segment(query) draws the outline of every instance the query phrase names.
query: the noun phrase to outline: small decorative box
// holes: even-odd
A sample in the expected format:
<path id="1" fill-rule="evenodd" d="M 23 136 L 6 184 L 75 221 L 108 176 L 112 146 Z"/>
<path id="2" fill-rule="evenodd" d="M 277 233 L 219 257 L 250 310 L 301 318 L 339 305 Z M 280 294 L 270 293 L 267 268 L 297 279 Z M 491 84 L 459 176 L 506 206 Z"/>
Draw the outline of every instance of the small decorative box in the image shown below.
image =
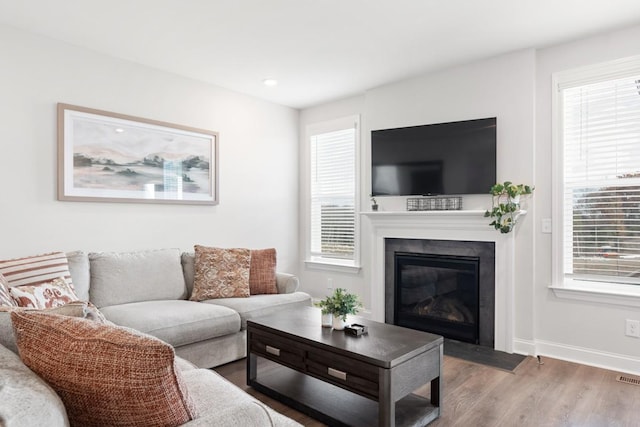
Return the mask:
<path id="1" fill-rule="evenodd" d="M 367 333 L 367 329 L 366 326 L 358 324 L 351 324 L 353 325 L 346 326 L 344 329 L 345 334 L 356 336 L 359 336 Z"/>

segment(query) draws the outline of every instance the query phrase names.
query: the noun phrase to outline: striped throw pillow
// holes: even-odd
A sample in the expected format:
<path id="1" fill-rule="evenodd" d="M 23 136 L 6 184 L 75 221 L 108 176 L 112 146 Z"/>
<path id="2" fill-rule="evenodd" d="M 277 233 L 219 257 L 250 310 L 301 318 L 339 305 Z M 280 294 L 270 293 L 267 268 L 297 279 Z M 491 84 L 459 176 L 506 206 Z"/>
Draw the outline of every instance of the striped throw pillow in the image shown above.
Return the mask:
<path id="1" fill-rule="evenodd" d="M 68 265 L 66 254 L 62 252 L 51 253 L 21 258 L 0 261 L 0 273 L 4 275 L 11 287 L 27 285 L 33 286 L 52 281 L 57 278 L 62 277 L 71 288 L 74 290 Z"/>
<path id="2" fill-rule="evenodd" d="M 17 303 L 14 301 L 9 292 L 9 284 L 5 277 L 0 272 L 0 307 L 16 307 Z"/>

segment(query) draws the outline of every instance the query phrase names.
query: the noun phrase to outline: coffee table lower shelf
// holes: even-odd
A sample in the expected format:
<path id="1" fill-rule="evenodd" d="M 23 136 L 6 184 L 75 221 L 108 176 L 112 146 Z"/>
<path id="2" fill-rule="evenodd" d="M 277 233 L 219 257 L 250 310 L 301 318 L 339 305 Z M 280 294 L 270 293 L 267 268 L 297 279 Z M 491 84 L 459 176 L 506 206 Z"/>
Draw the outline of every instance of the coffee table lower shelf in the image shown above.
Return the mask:
<path id="1" fill-rule="evenodd" d="M 250 380 L 248 384 L 256 390 L 316 419 L 331 426 L 358 426 L 368 427 L 378 425 L 378 403 L 375 401 L 278 364 L 268 362 L 271 366 L 265 371 L 261 372 L 256 380 Z M 429 399 L 413 394 L 409 394 L 396 402 L 396 426 L 425 426 L 439 416 L 440 408 L 431 404 Z"/>

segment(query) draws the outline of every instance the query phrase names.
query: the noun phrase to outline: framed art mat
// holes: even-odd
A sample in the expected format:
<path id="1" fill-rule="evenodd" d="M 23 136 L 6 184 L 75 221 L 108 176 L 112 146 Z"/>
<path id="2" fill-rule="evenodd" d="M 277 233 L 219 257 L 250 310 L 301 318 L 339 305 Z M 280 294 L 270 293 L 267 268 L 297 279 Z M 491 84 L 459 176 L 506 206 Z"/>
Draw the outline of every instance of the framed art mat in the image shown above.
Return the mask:
<path id="1" fill-rule="evenodd" d="M 179 125 L 60 103 L 58 107 L 58 200 L 71 201 L 88 201 L 197 204 L 218 204 L 218 133 Z"/>

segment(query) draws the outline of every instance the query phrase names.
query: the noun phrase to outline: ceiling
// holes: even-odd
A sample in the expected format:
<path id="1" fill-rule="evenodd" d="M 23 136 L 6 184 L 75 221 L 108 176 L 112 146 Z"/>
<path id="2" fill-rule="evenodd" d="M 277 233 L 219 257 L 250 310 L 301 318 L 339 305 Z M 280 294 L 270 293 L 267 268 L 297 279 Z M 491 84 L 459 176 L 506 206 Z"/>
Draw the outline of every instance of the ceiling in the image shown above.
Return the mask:
<path id="1" fill-rule="evenodd" d="M 17 0 L 0 0 L 0 22 L 109 55 L 202 81 L 294 108 L 303 108 L 359 93 L 378 86 L 446 67 L 525 48 L 540 47 L 583 37 L 608 30 L 640 23 L 640 1 L 636 0 Z M 268 88 L 262 83 L 265 78 L 276 78 L 280 84 Z"/>

